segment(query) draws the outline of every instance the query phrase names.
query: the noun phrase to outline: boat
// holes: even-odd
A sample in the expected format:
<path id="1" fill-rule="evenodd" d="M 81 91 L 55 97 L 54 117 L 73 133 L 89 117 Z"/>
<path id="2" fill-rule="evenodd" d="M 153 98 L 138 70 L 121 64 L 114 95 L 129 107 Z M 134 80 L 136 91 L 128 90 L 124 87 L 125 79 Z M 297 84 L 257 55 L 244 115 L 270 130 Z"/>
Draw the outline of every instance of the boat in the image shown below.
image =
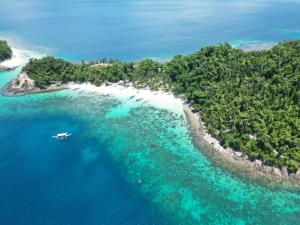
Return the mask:
<path id="1" fill-rule="evenodd" d="M 66 139 L 73 134 L 69 134 L 65 132 L 66 133 L 59 133 L 56 135 L 52 136 L 52 137 L 57 139 L 58 140 L 62 140 Z"/>
<path id="2" fill-rule="evenodd" d="M 127 99 L 129 100 L 134 98 L 136 96 L 131 96 Z"/>

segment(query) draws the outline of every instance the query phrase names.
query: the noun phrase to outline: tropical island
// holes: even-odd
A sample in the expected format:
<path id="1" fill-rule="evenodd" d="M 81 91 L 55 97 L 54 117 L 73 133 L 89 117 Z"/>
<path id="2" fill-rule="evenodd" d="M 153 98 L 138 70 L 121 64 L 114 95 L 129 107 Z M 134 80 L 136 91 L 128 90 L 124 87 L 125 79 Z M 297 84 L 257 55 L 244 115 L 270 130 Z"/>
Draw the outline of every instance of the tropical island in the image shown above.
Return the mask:
<path id="1" fill-rule="evenodd" d="M 12 70 L 20 66 L 25 64 L 28 60 L 30 58 L 30 54 L 31 52 L 27 50 L 15 48 L 10 47 L 7 41 L 3 40 L 0 40 L 0 71 L 5 70 Z"/>
<path id="2" fill-rule="evenodd" d="M 0 40 L 0 62 L 2 62 L 6 60 L 11 58 L 12 56 L 12 49 L 8 46 L 7 41 Z"/>
<path id="3" fill-rule="evenodd" d="M 104 60 L 76 63 L 72 63 L 65 60 L 47 56 L 41 59 L 32 59 L 23 67 L 21 75 L 8 86 L 8 91 L 16 93 L 28 93 L 60 89 L 65 87 L 70 82 L 83 83 L 87 82 L 99 86 L 106 84 L 117 83 L 121 81 L 126 84 L 131 84 L 138 89 L 147 87 L 153 90 L 161 90 L 170 92 L 187 100 L 193 111 L 200 114 L 201 118 L 209 133 L 225 148 L 230 148 L 247 156 L 250 161 L 258 160 L 264 165 L 279 168 L 287 173 L 299 175 L 300 161 L 300 41 L 295 40 L 277 44 L 271 50 L 251 51 L 247 52 L 233 48 L 228 44 L 222 44 L 215 46 L 208 46 L 192 54 L 185 56 L 179 55 L 167 62 L 161 63 L 148 59 L 138 62 L 122 62 L 115 60 Z"/>

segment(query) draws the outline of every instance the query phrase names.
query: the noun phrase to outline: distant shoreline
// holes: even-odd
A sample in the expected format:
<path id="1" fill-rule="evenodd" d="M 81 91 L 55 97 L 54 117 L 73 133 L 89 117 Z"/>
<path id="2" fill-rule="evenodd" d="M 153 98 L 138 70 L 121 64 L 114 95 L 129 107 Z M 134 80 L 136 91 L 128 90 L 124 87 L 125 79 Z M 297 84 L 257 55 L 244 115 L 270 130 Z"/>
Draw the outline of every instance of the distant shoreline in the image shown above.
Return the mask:
<path id="1" fill-rule="evenodd" d="M 4 61 L 0 62 L 0 71 L 14 70 L 15 69 L 20 66 L 24 64 L 29 60 L 30 56 L 30 52 L 26 50 L 15 48 L 11 48 L 13 53 L 11 58 Z"/>
<path id="2" fill-rule="evenodd" d="M 257 42 L 252 43 L 248 43 L 250 44 L 244 43 L 238 46 L 230 45 L 235 48 L 240 49 L 246 52 L 252 51 L 256 51 L 269 50 L 273 47 L 279 43 L 271 42 Z"/>

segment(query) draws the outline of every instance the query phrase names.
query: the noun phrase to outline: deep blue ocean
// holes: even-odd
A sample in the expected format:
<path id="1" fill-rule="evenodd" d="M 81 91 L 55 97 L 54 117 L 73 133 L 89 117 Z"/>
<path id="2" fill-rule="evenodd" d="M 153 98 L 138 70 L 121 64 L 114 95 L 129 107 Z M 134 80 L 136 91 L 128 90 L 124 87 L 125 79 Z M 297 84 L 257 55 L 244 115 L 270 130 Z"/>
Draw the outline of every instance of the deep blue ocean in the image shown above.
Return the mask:
<path id="1" fill-rule="evenodd" d="M 295 0 L 210 0 L 125 0 L 63 0 L 59 1 L 47 0 L 28 0 L 24 1 L 10 0 L 0 0 L 0 32 L 4 35 L 10 36 L 36 47 L 48 48 L 51 54 L 66 58 L 79 60 L 84 59 L 113 58 L 124 60 L 136 60 L 148 57 L 162 59 L 168 58 L 176 54 L 186 54 L 194 51 L 208 44 L 228 42 L 234 44 L 258 42 L 276 42 L 300 37 L 299 19 L 300 21 L 299 1 Z"/>
<path id="2" fill-rule="evenodd" d="M 203 148 L 194 146 L 193 136 L 183 112 L 164 109 L 113 97 L 79 92 L 71 89 L 58 92 L 11 97 L 0 95 L 0 225 L 143 225 L 246 224 L 300 224 L 300 192 L 267 186 L 249 179 L 221 166 Z M 41 54 L 48 54 L 71 60 L 113 58 L 124 60 L 140 60 L 148 57 L 159 60 L 167 59 L 176 54 L 188 54 L 208 44 L 228 42 L 237 47 L 259 44 L 270 44 L 289 39 L 300 38 L 300 0 L 267 0 L 241 1 L 201 0 L 197 1 L 145 0 L 102 1 L 90 0 L 42 0 L 0 0 L 0 39 L 5 38 L 15 46 L 32 50 Z M 21 68 L 12 71 L 0 72 L 0 88 L 20 73 Z M 57 141 L 50 136 L 65 130 L 73 134 L 67 141 Z"/>

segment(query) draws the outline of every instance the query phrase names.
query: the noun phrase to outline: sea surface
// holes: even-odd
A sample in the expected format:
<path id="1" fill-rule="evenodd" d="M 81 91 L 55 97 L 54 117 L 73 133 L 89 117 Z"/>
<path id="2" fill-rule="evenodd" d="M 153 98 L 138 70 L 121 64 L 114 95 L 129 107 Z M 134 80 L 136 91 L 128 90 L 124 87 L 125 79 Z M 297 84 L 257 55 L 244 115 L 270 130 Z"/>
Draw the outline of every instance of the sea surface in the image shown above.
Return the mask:
<path id="1" fill-rule="evenodd" d="M 240 176 L 221 167 L 209 157 L 202 148 L 194 146 L 193 137 L 182 109 L 156 108 L 146 103 L 74 90 L 66 90 L 57 92 L 14 97 L 0 96 L 0 225 L 7 225 L 127 225 L 144 225 L 255 224 L 300 224 L 300 193 L 282 188 L 273 188 Z M 74 1 L 0 0 L 0 33 L 16 45 L 72 60 L 103 58 L 118 58 L 124 60 L 136 60 L 146 58 L 165 59 L 174 54 L 187 54 L 205 45 L 228 41 L 238 47 L 248 45 L 275 42 L 300 37 L 300 1 L 294 0 L 214 1 L 174 1 L 142 0 L 104 1 L 78 0 Z M 0 72 L 0 87 L 4 86 L 20 72 L 21 68 L 12 71 Z M 65 131 L 73 134 L 67 141 L 53 140 L 52 135 Z"/>
<path id="2" fill-rule="evenodd" d="M 272 43 L 289 39 L 300 38 L 300 0 L 294 0 L 169 0 L 41 0 L 0 0 L 0 34 L 13 38 L 35 47 L 47 48 L 50 54 L 74 60 L 112 58 L 124 60 L 137 60 L 145 58 L 166 59 L 176 54 L 187 54 L 199 49 L 205 45 L 228 42 L 236 46 L 258 43 Z"/>

